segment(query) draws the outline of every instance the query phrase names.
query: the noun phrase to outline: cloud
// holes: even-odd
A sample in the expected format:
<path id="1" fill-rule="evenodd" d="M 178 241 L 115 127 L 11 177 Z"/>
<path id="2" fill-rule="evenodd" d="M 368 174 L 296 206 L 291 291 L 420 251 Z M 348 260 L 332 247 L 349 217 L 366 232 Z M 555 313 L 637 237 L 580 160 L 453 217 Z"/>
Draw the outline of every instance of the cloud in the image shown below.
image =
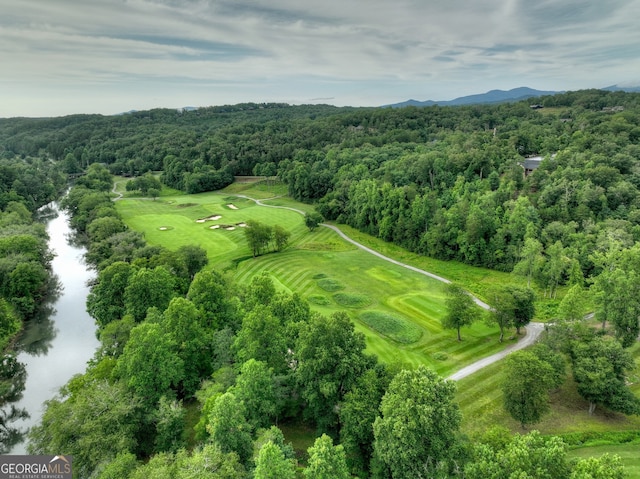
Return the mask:
<path id="1" fill-rule="evenodd" d="M 0 53 L 4 63 L 0 78 L 0 116 L 10 115 L 9 108 L 24 108 L 30 98 L 22 96 L 27 89 L 35 97 L 73 89 L 89 111 L 97 94 L 130 100 L 134 89 L 143 101 L 153 101 L 142 88 L 131 87 L 143 83 L 149 91 L 165 93 L 160 98 L 182 100 L 186 93 L 175 94 L 177 85 L 194 90 L 191 104 L 223 103 L 227 99 L 249 100 L 304 101 L 309 98 L 335 98 L 337 104 L 384 104 L 410 97 L 444 99 L 491 89 L 526 85 L 547 89 L 571 89 L 601 86 L 628 79 L 629 71 L 639 71 L 640 30 L 635 24 L 640 15 L 640 0 L 537 0 L 491 0 L 428 2 L 421 0 L 309 0 L 304 2 L 287 0 L 25 0 L 18 2 L 1 1 L 3 14 L 0 20 Z M 38 102 L 42 112 L 46 112 L 46 104 Z M 201 89 L 211 88 L 204 97 Z"/>

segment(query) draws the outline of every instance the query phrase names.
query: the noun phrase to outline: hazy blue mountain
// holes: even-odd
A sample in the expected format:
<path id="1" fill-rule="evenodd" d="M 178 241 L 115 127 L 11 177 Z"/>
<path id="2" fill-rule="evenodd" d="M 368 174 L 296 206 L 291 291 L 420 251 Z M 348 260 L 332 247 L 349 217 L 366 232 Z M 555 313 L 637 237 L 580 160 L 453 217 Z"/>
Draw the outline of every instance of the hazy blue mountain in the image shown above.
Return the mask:
<path id="1" fill-rule="evenodd" d="M 632 86 L 628 86 L 613 85 L 603 88 L 603 90 L 612 91 L 616 91 L 635 92 L 640 92 L 640 85 Z"/>
<path id="2" fill-rule="evenodd" d="M 403 102 L 384 106 L 395 108 L 409 106 L 431 106 L 435 105 L 446 106 L 452 106 L 509 102 L 513 102 L 535 97 L 550 95 L 554 95 L 562 92 L 554 91 L 545 91 L 537 90 L 526 87 L 519 87 L 507 91 L 501 90 L 492 90 L 486 93 L 460 97 L 452 100 L 435 101 L 431 100 L 424 101 L 410 100 Z"/>

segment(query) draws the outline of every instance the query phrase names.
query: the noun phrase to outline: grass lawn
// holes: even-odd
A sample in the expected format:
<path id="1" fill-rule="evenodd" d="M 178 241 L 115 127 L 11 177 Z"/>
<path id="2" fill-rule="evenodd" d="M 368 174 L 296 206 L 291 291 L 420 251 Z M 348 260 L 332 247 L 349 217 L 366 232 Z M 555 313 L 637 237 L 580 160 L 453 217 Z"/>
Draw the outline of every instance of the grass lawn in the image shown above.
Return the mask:
<path id="1" fill-rule="evenodd" d="M 581 459 L 591 457 L 599 457 L 606 453 L 612 455 L 616 454 L 620 456 L 625 467 L 628 479 L 640 479 L 640 444 L 634 444 L 601 445 L 597 446 L 583 447 L 569 451 L 568 455 L 570 458 Z"/>

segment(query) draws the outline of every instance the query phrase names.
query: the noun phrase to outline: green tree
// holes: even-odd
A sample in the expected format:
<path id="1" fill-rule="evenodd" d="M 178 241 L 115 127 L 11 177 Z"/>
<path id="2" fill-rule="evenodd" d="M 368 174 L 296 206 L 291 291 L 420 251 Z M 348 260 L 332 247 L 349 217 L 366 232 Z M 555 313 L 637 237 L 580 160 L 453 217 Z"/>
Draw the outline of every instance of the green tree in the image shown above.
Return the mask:
<path id="1" fill-rule="evenodd" d="M 0 352 L 4 351 L 10 341 L 21 329 L 22 325 L 14 310 L 5 299 L 0 297 Z"/>
<path id="2" fill-rule="evenodd" d="M 566 460 L 566 446 L 559 437 L 542 437 L 536 430 L 526 435 L 515 435 L 505 445 L 501 441 L 496 444 L 479 443 L 473 447 L 473 458 L 464 466 L 464 477 L 468 479 L 511 479 L 520 478 L 555 479 L 568 477 L 570 470 Z"/>
<path id="3" fill-rule="evenodd" d="M 277 413 L 277 400 L 274 386 L 275 380 L 272 369 L 268 368 L 265 362 L 250 359 L 241 366 L 240 373 L 236 381 L 236 384 L 231 390 L 239 400 L 244 403 L 248 422 L 256 429 L 269 426 L 273 418 L 275 418 Z"/>
<path id="4" fill-rule="evenodd" d="M 169 399 L 161 396 L 157 409 L 153 410 L 153 421 L 155 425 L 156 433 L 154 443 L 156 452 L 176 452 L 181 448 L 185 447 L 186 443 L 184 437 L 186 409 L 183 408 L 182 402 Z"/>
<path id="5" fill-rule="evenodd" d="M 558 315 L 561 320 L 572 321 L 577 321 L 582 320 L 586 311 L 585 308 L 585 291 L 581 284 L 574 284 L 567 292 L 560 303 L 558 310 Z"/>
<path id="6" fill-rule="evenodd" d="M 461 287 L 451 284 L 446 287 L 446 294 L 445 305 L 447 309 L 447 313 L 442 320 L 443 327 L 457 330 L 457 339 L 461 342 L 460 328 L 473 323 L 475 310 L 473 300 Z"/>
<path id="7" fill-rule="evenodd" d="M 521 260 L 515 266 L 513 272 L 527 278 L 527 287 L 531 287 L 531 280 L 541 269 L 544 262 L 544 258 L 542 254 L 543 248 L 542 244 L 534 238 L 526 238 L 525 242 L 520 254 Z"/>
<path id="8" fill-rule="evenodd" d="M 87 234 L 91 242 L 98 242 L 103 241 L 114 235 L 126 231 L 126 226 L 120 219 L 110 216 L 105 216 L 94 219 L 87 226 Z"/>
<path id="9" fill-rule="evenodd" d="M 380 408 L 381 414 L 374 423 L 374 454 L 389 470 L 392 478 L 409 479 L 427 477 L 442 467 L 442 463 L 450 460 L 456 443 L 461 416 L 458 405 L 454 402 L 455 386 L 453 382 L 445 380 L 434 372 L 421 365 L 415 370 L 403 370 L 392 380 L 382 400 Z"/>
<path id="10" fill-rule="evenodd" d="M 374 368 L 366 371 L 357 379 L 356 384 L 345 396 L 340 406 L 339 412 L 340 424 L 340 441 L 344 448 L 347 456 L 347 462 L 352 473 L 358 477 L 364 477 L 368 475 L 370 461 L 373 453 L 373 424 L 378 414 L 380 403 L 389 384 L 391 375 L 383 365 L 378 365 Z"/>
<path id="11" fill-rule="evenodd" d="M 533 318 L 535 314 L 535 294 L 532 289 L 519 287 L 511 285 L 506 288 L 506 292 L 511 295 L 513 307 L 513 324 L 516 328 L 516 333 L 520 335 L 520 328 L 526 326 Z"/>
<path id="12" fill-rule="evenodd" d="M 132 314 L 136 322 L 141 322 L 145 317 L 149 308 L 156 307 L 162 311 L 167 308 L 171 299 L 174 294 L 174 279 L 170 272 L 163 267 L 159 266 L 152 270 L 143 268 L 133 273 L 130 277 L 124 292 L 124 300 L 127 313 Z"/>
<path id="13" fill-rule="evenodd" d="M 122 378 L 124 382 L 138 397 L 142 399 L 147 407 L 154 408 L 161 396 L 169 394 L 171 390 L 177 390 L 178 386 L 184 375 L 184 365 L 177 353 L 177 344 L 168 334 L 164 333 L 160 325 L 155 323 L 141 323 L 131 330 L 130 337 L 114 370 L 115 377 Z"/>
<path id="14" fill-rule="evenodd" d="M 192 281 L 197 273 L 203 269 L 208 263 L 208 259 L 206 250 L 200 246 L 194 245 L 183 245 L 177 249 L 176 253 L 179 259 L 183 264 L 187 272 L 189 280 Z"/>
<path id="15" fill-rule="evenodd" d="M 364 353 L 366 345 L 362 333 L 355 332 L 354 325 L 345 313 L 335 313 L 328 318 L 320 315 L 313 316 L 309 322 L 302 325 L 295 351 L 295 358 L 298 363 L 295 371 L 296 379 L 302 397 L 306 403 L 305 414 L 315 422 L 322 431 L 336 427 L 338 423 L 337 410 L 338 405 L 355 384 L 358 377 L 375 364 L 375 358 Z"/>
<path id="16" fill-rule="evenodd" d="M 245 408 L 242 402 L 237 399 L 233 393 L 228 392 L 216 398 L 210 413 L 207 428 L 212 442 L 218 445 L 222 452 L 227 453 L 233 452 L 237 454 L 242 464 L 246 466 L 251 458 L 253 448 L 250 430 L 250 427 L 245 417 Z"/>
<path id="17" fill-rule="evenodd" d="M 322 216 L 318 213 L 314 211 L 310 213 L 306 213 L 304 217 L 305 221 L 305 225 L 307 226 L 310 231 L 314 231 L 322 222 L 323 220 Z"/>
<path id="18" fill-rule="evenodd" d="M 289 240 L 291 236 L 291 233 L 279 225 L 275 225 L 274 228 L 273 239 L 274 237 L 275 247 L 276 251 L 280 251 L 284 249 L 288 244 Z"/>
<path id="19" fill-rule="evenodd" d="M 603 265 L 608 265 L 594 280 L 596 311 L 596 316 L 603 322 L 603 330 L 607 321 L 612 325 L 616 336 L 621 342 L 624 347 L 629 347 L 635 343 L 640 333 L 640 275 L 639 271 L 640 265 L 640 245 L 635 245 L 634 247 L 620 251 L 614 250 L 608 253 Z"/>
<path id="20" fill-rule="evenodd" d="M 98 277 L 87 298 L 87 310 L 101 328 L 113 321 L 121 319 L 125 314 L 126 309 L 124 297 L 124 293 L 129 281 L 129 277 L 135 272 L 135 268 L 128 263 L 124 262 L 115 262 L 98 273 Z"/>
<path id="21" fill-rule="evenodd" d="M 242 326 L 235 339 L 234 348 L 240 361 L 245 362 L 252 358 L 265 363 L 276 372 L 281 372 L 287 369 L 286 357 L 287 350 L 284 327 L 278 318 L 276 318 L 266 306 L 259 305 L 245 315 L 242 321 Z"/>
<path id="22" fill-rule="evenodd" d="M 136 456 L 129 452 L 118 453 L 111 461 L 106 464 L 102 464 L 96 477 L 99 479 L 117 479 L 128 478 L 135 470 L 139 466 Z"/>
<path id="23" fill-rule="evenodd" d="M 551 385 L 551 389 L 557 389 L 563 384 L 566 379 L 566 363 L 564 355 L 554 350 L 547 343 L 538 342 L 532 347 L 527 349 L 532 353 L 540 360 L 548 364 L 552 367 Z"/>
<path id="24" fill-rule="evenodd" d="M 503 291 L 495 295 L 493 309 L 488 314 L 489 321 L 494 323 L 500 328 L 500 334 L 499 341 L 502 342 L 504 338 L 504 330 L 509 327 L 513 326 L 514 322 L 514 316 L 515 304 L 512 296 Z"/>
<path id="25" fill-rule="evenodd" d="M 264 224 L 256 220 L 249 220 L 246 224 L 246 228 L 244 228 L 245 237 L 252 252 L 254 257 L 261 255 L 271 241 L 274 233 L 272 227 Z"/>
<path id="26" fill-rule="evenodd" d="M 577 385 L 578 393 L 589 402 L 589 414 L 593 413 L 598 403 L 612 410 L 621 412 L 625 414 L 640 414 L 640 400 L 631 392 L 626 383 L 627 372 L 635 368 L 635 362 L 629 352 L 623 349 L 619 342 L 613 338 L 596 336 L 590 341 L 575 344 L 571 352 L 571 358 L 573 366 L 573 375 Z"/>
<path id="27" fill-rule="evenodd" d="M 163 315 L 161 323 L 163 332 L 169 335 L 176 345 L 176 354 L 184 366 L 184 374 L 181 386 L 181 392 L 188 397 L 192 396 L 198 388 L 202 379 L 210 376 L 212 372 L 209 346 L 211 336 L 209 332 L 202 324 L 202 320 L 198 311 L 193 303 L 184 298 L 173 298 Z"/>
<path id="28" fill-rule="evenodd" d="M 348 470 L 345 453 L 342 445 L 334 446 L 331 438 L 324 433 L 322 436 L 316 439 L 313 446 L 308 449 L 308 453 L 309 457 L 308 464 L 304 471 L 304 475 L 305 479 L 347 479 L 351 477 Z"/>
<path id="29" fill-rule="evenodd" d="M 525 351 L 518 351 L 509 355 L 505 361 L 505 370 L 502 385 L 505 410 L 516 420 L 520 423 L 523 430 L 526 425 L 538 423 L 543 414 L 549 410 L 549 391 L 553 385 L 553 369 L 549 364 L 541 360 L 531 352 Z"/>
<path id="30" fill-rule="evenodd" d="M 262 446 L 255 461 L 256 468 L 254 474 L 254 479 L 295 479 L 295 465 L 292 459 L 286 459 L 281 449 L 270 440 Z"/>
<path id="31" fill-rule="evenodd" d="M 207 270 L 196 273 L 191 283 L 186 297 L 194 304 L 199 311 L 204 321 L 204 325 L 209 329 L 218 330 L 230 326 L 237 330 L 239 320 L 237 294 L 231 282 L 220 273 L 214 270 Z"/>
<path id="32" fill-rule="evenodd" d="M 41 423 L 30 430 L 28 450 L 30 454 L 47 454 L 51 451 L 65 451 L 74 457 L 74 473 L 81 477 L 90 477 L 99 465 L 121 454 L 134 450 L 136 445 L 135 436 L 141 403 L 119 384 L 111 384 L 104 380 L 92 381 L 82 377 L 75 377 L 61 392 L 62 396 L 47 401 Z"/>
<path id="33" fill-rule="evenodd" d="M 233 453 L 224 453 L 218 445 L 214 444 L 206 444 L 201 448 L 194 451 L 190 457 L 183 452 L 177 456 L 177 470 L 175 475 L 170 476 L 172 479 L 244 479 L 247 477 L 245 468 L 239 461 L 237 454 Z"/>
<path id="34" fill-rule="evenodd" d="M 604 454 L 599 458 L 592 457 L 579 460 L 572 469 L 569 479 L 623 479 L 627 477 L 621 458 L 617 455 Z"/>

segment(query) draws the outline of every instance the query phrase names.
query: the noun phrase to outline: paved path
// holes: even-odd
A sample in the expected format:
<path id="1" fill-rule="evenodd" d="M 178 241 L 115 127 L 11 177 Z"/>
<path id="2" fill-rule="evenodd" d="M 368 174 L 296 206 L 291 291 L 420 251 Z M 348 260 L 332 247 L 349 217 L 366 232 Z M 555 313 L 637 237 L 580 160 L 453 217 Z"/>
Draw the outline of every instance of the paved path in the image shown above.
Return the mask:
<path id="1" fill-rule="evenodd" d="M 517 343 L 507 346 L 504 350 L 490 356 L 481 359 L 461 369 L 447 378 L 448 379 L 456 381 L 464 378 L 472 374 L 489 365 L 502 359 L 512 352 L 522 349 L 528 346 L 533 345 L 539 336 L 544 330 L 544 324 L 542 323 L 533 322 L 526 326 L 526 332 L 525 336 L 519 339 Z"/>
<path id="2" fill-rule="evenodd" d="M 544 324 L 540 323 L 532 322 L 525 327 L 526 335 L 517 342 L 508 346 L 502 351 L 490 356 L 481 359 L 461 369 L 447 378 L 456 381 L 466 377 L 489 365 L 502 359 L 512 352 L 519 350 L 534 344 L 540 335 L 544 330 Z M 342 238 L 363 250 L 384 260 L 402 267 L 445 283 L 450 285 L 451 281 L 435 274 L 407 264 L 386 256 L 356 241 L 349 237 L 336 226 L 323 223 L 322 226 L 332 229 L 339 234 Z M 304 211 L 295 208 L 289 207 L 270 205 L 265 204 L 261 201 L 244 195 L 235 195 L 235 196 L 251 200 L 261 206 L 275 208 L 285 209 L 305 215 Z M 486 310 L 491 310 L 491 306 L 470 294 L 476 304 Z"/>

